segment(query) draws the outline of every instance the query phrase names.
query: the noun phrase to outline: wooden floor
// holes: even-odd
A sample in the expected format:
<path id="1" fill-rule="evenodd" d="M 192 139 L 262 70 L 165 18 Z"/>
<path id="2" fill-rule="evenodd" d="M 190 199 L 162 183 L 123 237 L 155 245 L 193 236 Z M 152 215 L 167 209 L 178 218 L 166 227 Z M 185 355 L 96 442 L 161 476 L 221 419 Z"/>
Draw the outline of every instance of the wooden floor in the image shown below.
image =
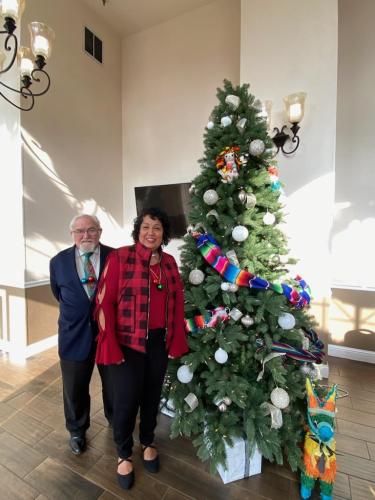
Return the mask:
<path id="1" fill-rule="evenodd" d="M 36 499 L 40 500 L 89 499 L 109 500 L 118 498 L 178 500 L 189 499 L 235 500 L 254 499 L 299 499 L 298 478 L 286 468 L 263 462 L 263 474 L 225 485 L 218 476 L 209 475 L 207 464 L 198 461 L 191 443 L 182 439 L 168 440 L 170 418 L 160 415 L 157 440 L 161 458 L 161 471 L 156 475 L 147 474 L 143 469 L 138 444 L 135 450 L 136 485 L 130 492 L 125 492 L 118 487 L 116 479 L 116 457 L 110 429 L 106 425 L 102 410 L 99 379 L 96 370 L 92 385 L 92 423 L 88 433 L 88 451 L 78 458 L 69 452 L 63 414 L 60 373 L 55 348 L 27 361 L 23 366 L 10 363 L 6 355 L 0 355 L 0 499 L 19 500 Z M 375 499 L 375 366 L 336 358 L 329 358 L 330 382 L 338 383 L 340 387 L 349 391 L 349 397 L 338 399 L 337 429 L 338 469 L 334 499 Z"/>

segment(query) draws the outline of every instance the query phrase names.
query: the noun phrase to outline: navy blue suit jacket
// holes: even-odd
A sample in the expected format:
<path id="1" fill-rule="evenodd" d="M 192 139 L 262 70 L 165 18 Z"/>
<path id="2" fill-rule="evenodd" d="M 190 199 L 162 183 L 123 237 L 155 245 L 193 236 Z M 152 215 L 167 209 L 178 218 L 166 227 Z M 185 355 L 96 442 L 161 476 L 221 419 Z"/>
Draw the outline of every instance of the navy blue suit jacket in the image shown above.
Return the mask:
<path id="1" fill-rule="evenodd" d="M 97 326 L 92 317 L 92 313 L 95 306 L 95 296 L 90 300 L 81 282 L 76 268 L 75 253 L 75 246 L 62 251 L 50 260 L 50 282 L 52 291 L 59 304 L 58 335 L 58 350 L 60 358 L 72 361 L 82 361 L 88 358 L 92 348 L 94 339 L 97 335 Z M 101 274 L 106 258 L 113 248 L 100 244 L 100 270 L 99 275 Z"/>

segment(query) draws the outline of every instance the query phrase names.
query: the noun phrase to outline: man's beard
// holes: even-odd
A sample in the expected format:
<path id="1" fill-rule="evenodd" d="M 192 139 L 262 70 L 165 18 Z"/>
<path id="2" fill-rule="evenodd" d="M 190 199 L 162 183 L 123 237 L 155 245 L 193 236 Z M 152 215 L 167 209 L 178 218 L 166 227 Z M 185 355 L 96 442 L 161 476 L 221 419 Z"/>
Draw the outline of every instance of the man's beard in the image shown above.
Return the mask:
<path id="1" fill-rule="evenodd" d="M 94 242 L 81 242 L 79 248 L 81 252 L 86 252 L 84 253 L 90 252 L 94 252 L 96 246 Z"/>

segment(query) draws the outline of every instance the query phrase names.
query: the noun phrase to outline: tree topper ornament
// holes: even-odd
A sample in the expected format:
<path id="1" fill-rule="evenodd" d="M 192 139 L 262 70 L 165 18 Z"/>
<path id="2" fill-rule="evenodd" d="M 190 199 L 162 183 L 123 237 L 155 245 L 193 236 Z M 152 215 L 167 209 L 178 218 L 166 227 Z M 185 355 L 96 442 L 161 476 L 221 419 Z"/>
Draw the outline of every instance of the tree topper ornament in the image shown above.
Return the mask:
<path id="1" fill-rule="evenodd" d="M 238 157 L 238 153 L 240 148 L 236 146 L 230 147 L 225 147 L 217 157 L 216 160 L 216 165 L 219 174 L 222 178 L 222 183 L 232 183 L 233 179 L 237 178 L 239 174 L 239 169 L 241 165 L 241 162 Z"/>

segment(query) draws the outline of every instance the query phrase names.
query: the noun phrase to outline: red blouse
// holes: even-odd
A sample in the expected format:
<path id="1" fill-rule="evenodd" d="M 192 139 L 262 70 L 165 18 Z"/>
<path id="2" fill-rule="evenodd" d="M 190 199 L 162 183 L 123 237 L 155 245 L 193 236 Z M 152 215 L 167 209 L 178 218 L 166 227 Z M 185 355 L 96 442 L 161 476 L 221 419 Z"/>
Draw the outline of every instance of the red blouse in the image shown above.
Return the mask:
<path id="1" fill-rule="evenodd" d="M 166 324 L 166 311 L 167 289 L 167 282 L 165 277 L 161 270 L 160 264 L 150 265 L 150 295 L 149 318 L 149 329 L 165 328 Z M 157 286 L 160 282 L 162 289 L 158 289 Z"/>

